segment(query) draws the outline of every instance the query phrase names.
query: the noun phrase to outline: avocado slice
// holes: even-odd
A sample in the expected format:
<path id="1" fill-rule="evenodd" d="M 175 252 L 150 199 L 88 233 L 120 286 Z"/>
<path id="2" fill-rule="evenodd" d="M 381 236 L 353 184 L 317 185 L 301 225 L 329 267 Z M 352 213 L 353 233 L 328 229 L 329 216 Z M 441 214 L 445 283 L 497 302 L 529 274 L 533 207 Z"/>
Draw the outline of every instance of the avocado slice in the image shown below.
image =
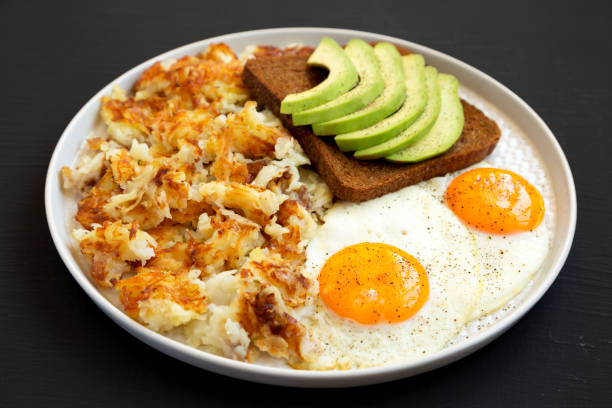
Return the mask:
<path id="1" fill-rule="evenodd" d="M 362 109 L 348 115 L 330 121 L 319 123 L 312 124 L 313 132 L 317 135 L 336 135 L 355 131 L 370 126 L 388 116 L 397 110 L 403 103 L 405 96 L 405 83 L 401 57 L 395 46 L 389 43 L 378 43 L 374 48 L 374 52 L 378 60 L 381 74 L 384 82 L 384 88 L 379 97 Z"/>
<path id="2" fill-rule="evenodd" d="M 464 124 L 464 115 L 463 108 L 458 93 L 459 84 L 457 80 L 454 76 L 447 74 L 440 74 L 438 81 L 441 91 L 442 102 L 440 114 L 435 124 L 428 134 L 414 144 L 385 158 L 393 162 L 418 162 L 441 154 L 448 150 L 456 141 L 460 136 L 462 132 Z"/>
<path id="3" fill-rule="evenodd" d="M 359 77 L 359 83 L 353 89 L 333 100 L 317 107 L 303 111 L 297 112 L 292 115 L 293 124 L 297 126 L 327 121 L 338 118 L 356 111 L 367 105 L 380 95 L 384 87 L 384 84 L 372 46 L 360 39 L 351 39 L 345 48 L 345 52 L 357 70 Z"/>
<path id="4" fill-rule="evenodd" d="M 373 125 L 367 128 L 353 132 L 337 135 L 335 139 L 337 146 L 343 151 L 353 151 L 367 148 L 381 143 L 392 138 L 404 130 L 418 118 L 424 110 L 427 100 L 427 92 L 425 74 L 425 61 L 422 55 L 412 54 L 402 57 L 403 66 L 406 83 L 406 98 L 401 108 L 392 115 Z"/>
<path id="5" fill-rule="evenodd" d="M 433 126 L 440 112 L 441 104 L 440 90 L 437 79 L 437 71 L 434 67 L 426 66 L 425 72 L 427 91 L 427 101 L 424 112 L 420 115 L 418 119 L 402 132 L 393 138 L 380 144 L 364 149 L 356 151 L 354 156 L 359 159 L 374 159 L 388 156 L 406 147 L 415 142 L 426 134 Z"/>
<path id="6" fill-rule="evenodd" d="M 306 91 L 300 93 L 287 95 L 281 103 L 280 112 L 286 114 L 290 114 L 306 110 L 333 100 L 351 89 L 357 84 L 359 79 L 357 71 L 349 58 L 341 47 L 332 39 L 324 36 L 318 46 L 306 62 L 310 65 L 324 67 L 329 70 L 329 74 L 325 80 L 316 86 Z"/>

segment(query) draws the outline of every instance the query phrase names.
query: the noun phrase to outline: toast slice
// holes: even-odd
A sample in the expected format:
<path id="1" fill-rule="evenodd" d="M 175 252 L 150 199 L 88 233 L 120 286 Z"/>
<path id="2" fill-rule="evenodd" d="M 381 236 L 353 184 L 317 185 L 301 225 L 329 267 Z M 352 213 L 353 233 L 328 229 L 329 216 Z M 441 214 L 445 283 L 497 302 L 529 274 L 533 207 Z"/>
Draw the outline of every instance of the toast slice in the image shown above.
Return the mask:
<path id="1" fill-rule="evenodd" d="M 383 160 L 361 161 L 341 152 L 335 145 L 333 137 L 321 137 L 314 135 L 310 126 L 293 126 L 290 115 L 280 114 L 280 104 L 286 95 L 300 92 L 313 87 L 326 77 L 326 71 L 307 66 L 308 52 L 271 56 L 260 56 L 247 62 L 242 75 L 245 84 L 260 105 L 264 105 L 280 118 L 283 124 L 299 142 L 320 175 L 337 198 L 355 202 L 365 201 L 422 181 L 467 167 L 482 160 L 493 151 L 502 133 L 496 123 L 483 114 L 480 110 L 463 100 L 465 123 L 461 136 L 449 151 L 439 156 L 415 164 L 400 164 L 390 163 Z M 409 51 L 398 48 L 403 55 Z"/>

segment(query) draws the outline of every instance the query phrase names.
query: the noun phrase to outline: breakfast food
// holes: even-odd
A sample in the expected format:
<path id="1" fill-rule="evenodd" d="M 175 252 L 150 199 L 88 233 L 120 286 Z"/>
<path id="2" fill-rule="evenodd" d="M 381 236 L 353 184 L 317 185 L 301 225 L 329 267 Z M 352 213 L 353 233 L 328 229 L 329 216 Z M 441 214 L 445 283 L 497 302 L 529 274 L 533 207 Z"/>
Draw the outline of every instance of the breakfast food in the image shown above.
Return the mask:
<path id="1" fill-rule="evenodd" d="M 367 145 L 355 152 L 355 157 L 359 159 L 371 159 L 384 157 L 392 154 L 427 134 L 436 121 L 440 112 L 441 103 L 440 94 L 440 88 L 438 82 L 438 75 L 437 70 L 433 67 L 429 66 L 425 68 L 427 102 L 424 109 L 415 122 L 396 136 L 389 139 L 385 138 L 375 145 Z"/>
<path id="2" fill-rule="evenodd" d="M 461 134 L 464 122 L 464 117 L 458 94 L 458 81 L 450 74 L 441 74 L 432 66 L 425 67 L 423 56 L 417 55 L 402 56 L 403 70 L 396 69 L 395 81 L 386 81 L 385 87 L 388 92 L 394 86 L 402 101 L 400 106 L 372 124 L 355 120 L 354 116 L 359 114 L 357 105 L 348 115 L 331 122 L 325 121 L 323 117 L 310 116 L 308 121 L 303 120 L 304 111 L 311 112 L 321 106 L 307 110 L 294 105 L 292 110 L 283 108 L 292 101 L 310 98 L 311 94 L 332 81 L 343 82 L 332 70 L 325 80 L 313 88 L 297 93 L 287 95 L 281 102 L 281 113 L 292 113 L 293 125 L 313 124 L 313 132 L 318 135 L 335 134 L 335 142 L 343 152 L 355 151 L 354 157 L 363 160 L 383 158 L 395 162 L 418 162 L 443 153 L 448 150 Z M 307 62 L 309 66 L 320 64 L 322 55 L 327 55 L 331 64 L 332 60 L 346 61 L 346 53 L 332 39 L 324 37 Z M 375 64 L 392 67 L 397 65 L 399 53 L 393 44 L 382 42 L 375 45 L 375 50 L 390 49 L 395 61 L 388 64 L 384 59 L 373 60 Z M 361 110 L 366 112 L 379 106 L 383 95 Z M 353 89 L 330 101 L 326 105 L 340 103 Z M 354 124 L 354 130 L 348 131 L 340 126 L 330 126 L 330 123 Z M 369 83 L 360 77 L 356 88 Z M 330 46 L 334 44 L 334 53 L 324 53 Z M 440 116 L 442 100 L 444 98 L 444 110 Z M 430 131 L 435 124 L 435 131 Z M 369 46 L 363 42 L 363 47 Z"/>
<path id="3" fill-rule="evenodd" d="M 450 174 L 426 181 L 420 185 L 436 199 L 452 209 L 456 216 L 469 226 L 477 246 L 483 287 L 483 292 L 472 315 L 472 319 L 494 312 L 519 293 L 532 278 L 544 260 L 547 253 L 550 240 L 550 231 L 542 221 L 545 209 L 542 196 L 533 186 L 516 173 L 494 168 L 488 163 L 482 162 L 465 171 Z"/>
<path id="4" fill-rule="evenodd" d="M 319 174 L 330 188 L 335 197 L 350 201 L 365 201 L 436 176 L 459 170 L 482 160 L 492 152 L 500 138 L 501 132 L 496 123 L 488 118 L 478 109 L 465 100 L 461 101 L 465 121 L 462 132 L 457 140 L 447 152 L 431 159 L 408 165 L 398 165 L 381 161 L 361 161 L 340 151 L 334 142 L 318 136 L 307 126 L 294 126 L 290 117 L 280 113 L 280 103 L 287 95 L 311 88 L 322 80 L 320 72 L 312 70 L 307 63 L 309 52 L 303 52 L 296 55 L 292 53 L 280 54 L 248 60 L 243 71 L 243 79 L 254 98 L 278 116 L 284 125 L 299 142 Z M 399 49 L 400 53 L 407 54 L 406 50 Z"/>
<path id="5" fill-rule="evenodd" d="M 296 141 L 269 111 L 258 111 L 241 80 L 242 63 L 227 46 L 218 43 L 199 55 L 154 64 L 142 74 L 129 96 L 116 86 L 111 96 L 102 97 L 100 115 L 106 126 L 106 132 L 89 138 L 84 152 L 73 169 L 63 167 L 64 188 L 82 191 L 75 218 L 81 226 L 72 232 L 80 251 L 89 260 L 91 277 L 99 286 L 116 292 L 122 307 L 127 314 L 153 330 L 166 333 L 181 332 L 185 342 L 230 357 L 245 359 L 250 348 L 257 348 L 298 362 L 308 337 L 302 325 L 286 314 L 287 307 L 303 304 L 310 282 L 299 272 L 305 256 L 305 247 L 325 209 L 331 205 L 332 194 L 317 174 L 303 167 L 309 161 Z"/>
<path id="6" fill-rule="evenodd" d="M 440 350 L 470 318 L 481 292 L 477 251 L 469 232 L 451 212 L 420 187 L 412 186 L 362 203 L 340 202 L 329 210 L 307 249 L 305 276 L 314 278 L 314 292 L 319 291 L 319 296 L 314 295 L 298 313 L 299 320 L 317 334 L 325 346 L 321 355 L 312 365 L 316 368 L 346 368 L 365 367 L 411 360 Z M 372 273 L 375 269 L 372 264 L 381 263 L 384 259 L 381 255 L 367 256 L 368 252 L 375 250 L 378 243 L 398 248 L 417 260 L 418 265 L 403 268 L 397 254 L 391 255 L 392 261 L 382 265 L 382 272 L 369 281 L 363 279 L 359 272 Z M 343 313 L 330 313 L 324 297 L 325 291 L 332 291 L 346 309 Z M 429 289 L 424 303 L 407 303 L 405 299 L 412 299 L 410 289 Z M 367 310 L 368 303 L 374 303 L 373 309 L 383 315 L 376 319 L 365 320 L 368 324 L 356 324 Z M 357 244 L 362 245 L 353 257 L 342 256 L 345 249 Z M 411 271 L 421 266 L 426 272 L 427 278 L 409 276 Z M 332 279 L 322 280 L 320 274 L 325 267 L 332 268 Z M 347 283 L 343 277 L 344 273 L 350 274 Z M 340 255 L 340 261 L 333 262 Z"/>
<path id="7" fill-rule="evenodd" d="M 71 232 L 79 249 L 90 264 L 90 276 L 100 287 L 116 294 L 125 313 L 146 327 L 203 350 L 238 360 L 258 362 L 271 357 L 294 368 L 320 370 L 360 368 L 411 360 L 442 350 L 469 321 L 496 310 L 526 284 L 546 256 L 550 231 L 542 221 L 544 202 L 536 189 L 517 175 L 495 170 L 473 176 L 473 169 L 411 186 L 403 184 L 409 177 L 415 182 L 467 166 L 477 155 L 487 155 L 499 138 L 499 128 L 475 108 L 464 102 L 465 125 L 458 141 L 444 156 L 412 165 L 367 162 L 360 168 L 373 170 L 374 181 L 383 173 L 396 179 L 385 182 L 377 197 L 360 195 L 355 202 L 341 201 L 317 163 L 316 150 L 310 149 L 303 128 L 316 138 L 308 126 L 283 125 L 277 117 L 281 99 L 270 106 L 249 80 L 248 68 L 295 59 L 305 62 L 313 49 L 295 47 L 284 50 L 261 46 L 252 46 L 239 58 L 224 44 L 214 44 L 201 54 L 157 63 L 146 70 L 128 94 L 118 88 L 102 99 L 100 113 L 106 127 L 104 134 L 92 134 L 74 168 L 61 169 L 65 188 L 82 192 L 75 218 L 80 225 Z M 527 222 L 500 207 L 494 217 L 458 210 L 467 205 L 496 205 L 477 201 L 480 196 L 509 198 L 516 191 L 526 192 L 512 202 L 533 216 Z M 398 61 L 410 64 L 434 85 L 441 79 L 417 55 Z M 303 70 L 293 73 L 315 86 L 326 79 L 316 72 Z M 504 230 L 476 230 L 486 223 L 507 226 Z M 490 180 L 479 185 L 485 194 L 471 194 L 473 181 Z M 388 55 L 397 53 L 394 47 L 376 45 Z M 353 41 L 354 46 L 367 54 L 363 41 Z M 496 250 L 505 252 L 505 257 L 495 257 Z M 399 135 L 421 119 L 414 119 Z M 407 120 L 403 116 L 396 118 L 394 124 Z M 372 68 L 366 63 L 357 72 Z M 279 115 L 285 125 L 290 117 Z M 296 98 L 293 107 L 305 101 Z M 440 111 L 444 110 L 443 92 Z"/>
<path id="8" fill-rule="evenodd" d="M 327 37 L 322 39 L 321 43 L 309 58 L 309 65 L 325 67 L 329 70 L 327 78 L 314 87 L 297 95 L 290 95 L 284 99 L 281 105 L 281 113 L 290 113 L 303 111 L 313 108 L 335 99 L 352 89 L 359 82 L 359 75 L 349 57 L 335 41 Z"/>
<path id="9" fill-rule="evenodd" d="M 341 117 L 356 111 L 367 105 L 380 95 L 384 88 L 384 84 L 374 52 L 371 46 L 362 40 L 357 39 L 353 39 L 346 45 L 345 52 L 357 70 L 359 82 L 354 88 L 335 99 L 314 108 L 297 112 L 292 115 L 293 123 L 299 125 L 324 122 Z"/>
<path id="10" fill-rule="evenodd" d="M 395 47 L 387 43 L 382 43 L 375 46 L 373 51 L 377 60 L 381 75 L 383 79 L 383 89 L 379 96 L 368 105 L 356 111 L 330 121 L 314 123 L 312 127 L 315 134 L 320 135 L 335 135 L 355 131 L 374 124 L 378 122 L 394 112 L 403 104 L 406 96 L 405 84 L 402 65 L 398 51 Z"/>
<path id="11" fill-rule="evenodd" d="M 414 54 L 402 57 L 406 92 L 406 97 L 401 107 L 394 113 L 371 126 L 352 132 L 345 133 L 337 135 L 334 139 L 338 147 L 343 151 L 354 151 L 376 145 L 395 136 L 413 123 L 424 111 L 427 101 L 427 88 L 425 70 L 425 62 L 422 56 Z"/>
<path id="12" fill-rule="evenodd" d="M 438 78 L 438 84 L 441 91 L 440 112 L 432 127 L 424 134 L 414 140 L 409 132 L 405 135 L 401 135 L 378 146 L 373 147 L 371 152 L 356 152 L 355 157 L 363 156 L 376 157 L 381 154 L 386 154 L 386 160 L 393 162 L 419 162 L 439 155 L 450 149 L 460 136 L 465 122 L 464 111 L 458 96 L 458 81 L 452 76 L 440 74 Z"/>

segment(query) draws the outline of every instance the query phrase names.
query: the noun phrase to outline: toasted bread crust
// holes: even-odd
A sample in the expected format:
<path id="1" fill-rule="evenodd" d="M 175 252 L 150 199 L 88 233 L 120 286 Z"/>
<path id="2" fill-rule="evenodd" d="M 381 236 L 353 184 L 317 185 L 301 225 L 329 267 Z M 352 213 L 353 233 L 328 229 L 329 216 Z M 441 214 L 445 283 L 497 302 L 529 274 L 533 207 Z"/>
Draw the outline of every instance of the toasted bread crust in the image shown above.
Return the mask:
<path id="1" fill-rule="evenodd" d="M 316 85 L 325 78 L 326 72 L 307 66 L 308 55 L 285 55 L 281 56 L 261 57 L 247 61 L 243 73 L 243 81 L 259 104 L 264 105 L 280 118 L 283 124 L 299 142 L 314 166 L 337 198 L 357 202 L 368 200 L 433 177 L 459 170 L 482 160 L 493 151 L 502 133 L 496 123 L 484 115 L 480 110 L 463 100 L 465 123 L 462 134 L 452 148 L 442 155 L 415 164 L 399 164 L 389 163 L 383 160 L 361 161 L 343 153 L 336 147 L 332 137 L 319 137 L 314 134 L 309 126 L 293 126 L 290 115 L 280 114 L 280 104 L 286 95 L 303 91 Z M 401 54 L 407 54 L 408 50 L 400 49 Z"/>

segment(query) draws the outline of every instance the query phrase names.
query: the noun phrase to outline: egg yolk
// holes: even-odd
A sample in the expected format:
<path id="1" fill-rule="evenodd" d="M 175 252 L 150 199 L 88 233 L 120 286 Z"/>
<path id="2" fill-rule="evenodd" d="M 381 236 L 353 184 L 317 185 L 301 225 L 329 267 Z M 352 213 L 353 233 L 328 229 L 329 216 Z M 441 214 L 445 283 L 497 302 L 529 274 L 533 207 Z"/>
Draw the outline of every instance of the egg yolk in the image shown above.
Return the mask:
<path id="1" fill-rule="evenodd" d="M 537 189 L 521 176 L 511 171 L 493 168 L 476 168 L 460 175 L 451 182 L 446 191 L 445 197 L 447 205 L 461 220 L 474 228 L 491 234 L 508 235 L 526 231 L 531 231 L 539 225 L 543 219 L 545 210 L 543 197 Z"/>
<path id="2" fill-rule="evenodd" d="M 409 318 L 419 310 L 428 298 L 429 286 L 426 270 L 414 257 L 396 247 L 387 244 L 366 242 L 347 247 L 331 256 L 324 265 L 318 277 L 320 296 L 326 306 L 338 315 L 366 325 L 401 322 Z"/>

